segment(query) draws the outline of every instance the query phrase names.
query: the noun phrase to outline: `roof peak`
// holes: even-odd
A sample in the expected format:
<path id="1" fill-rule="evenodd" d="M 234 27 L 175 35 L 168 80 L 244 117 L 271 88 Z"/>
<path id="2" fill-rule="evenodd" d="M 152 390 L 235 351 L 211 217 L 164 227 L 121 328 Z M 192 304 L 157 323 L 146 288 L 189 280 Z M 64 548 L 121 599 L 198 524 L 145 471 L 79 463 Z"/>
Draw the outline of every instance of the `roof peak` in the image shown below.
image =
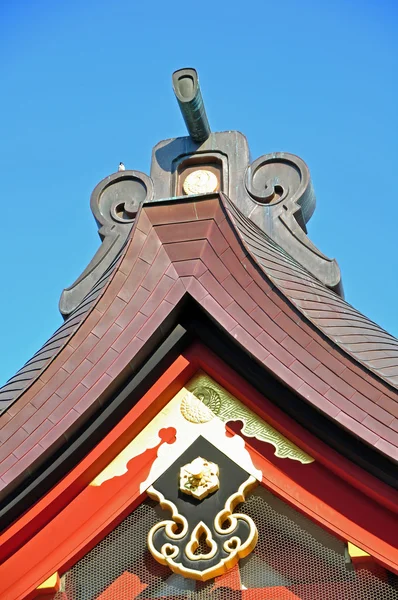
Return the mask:
<path id="1" fill-rule="evenodd" d="M 62 292 L 59 309 L 65 318 L 77 307 L 118 253 L 129 234 L 140 206 L 148 202 L 183 196 L 220 191 L 227 195 L 240 211 L 323 284 L 338 294 L 343 295 L 340 270 L 336 261 L 325 256 L 308 238 L 306 226 L 315 209 L 316 201 L 308 167 L 301 158 L 286 152 L 272 152 L 251 161 L 247 140 L 242 133 L 235 131 L 211 133 L 205 110 L 196 69 L 185 68 L 174 72 L 172 78 L 174 91 L 189 132 L 189 136 L 164 140 L 158 143 L 153 150 L 150 176 L 134 170 L 119 171 L 105 178 L 96 186 L 91 197 L 91 209 L 98 224 L 102 245 L 88 266 L 72 286 Z"/>

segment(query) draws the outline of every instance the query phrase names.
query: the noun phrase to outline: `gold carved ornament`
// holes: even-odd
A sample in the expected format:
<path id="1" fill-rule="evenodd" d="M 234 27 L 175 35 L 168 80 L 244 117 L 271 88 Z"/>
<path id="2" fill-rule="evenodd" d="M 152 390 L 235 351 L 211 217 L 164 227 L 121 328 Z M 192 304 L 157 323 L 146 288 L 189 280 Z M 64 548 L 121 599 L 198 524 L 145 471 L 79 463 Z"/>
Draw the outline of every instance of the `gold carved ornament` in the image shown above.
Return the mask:
<path id="1" fill-rule="evenodd" d="M 229 421 L 241 421 L 243 425 L 241 432 L 248 437 L 253 437 L 261 441 L 272 444 L 275 449 L 275 455 L 279 458 L 288 458 L 306 464 L 313 463 L 314 459 L 285 437 L 216 383 L 204 373 L 199 373 L 186 386 L 190 393 L 186 394 L 181 403 L 181 412 L 185 419 L 194 423 L 206 423 L 217 417 L 225 423 Z"/>
<path id="2" fill-rule="evenodd" d="M 312 458 L 259 417 L 205 374 L 200 371 L 169 403 L 97 478 L 91 484 L 98 485 L 110 478 L 127 472 L 127 462 L 148 447 L 159 445 L 161 428 L 175 426 L 176 438 L 174 443 L 160 445 L 154 462 L 146 481 L 140 484 L 140 489 L 159 502 L 162 508 L 171 511 L 171 518 L 156 524 L 148 533 L 148 546 L 153 557 L 176 573 L 203 581 L 221 575 L 252 551 L 257 541 L 257 530 L 253 521 L 246 515 L 233 512 L 237 504 L 244 501 L 247 493 L 262 479 L 262 474 L 253 464 L 242 437 L 238 435 L 230 437 L 226 434 L 225 423 L 236 420 L 243 421 L 242 434 L 272 444 L 278 457 L 296 460 L 304 464 L 313 462 Z M 217 514 L 200 513 L 200 509 L 188 522 L 176 493 L 169 495 L 170 487 L 164 493 L 158 488 L 161 477 L 171 481 L 183 496 L 192 497 L 192 502 L 205 503 L 217 494 Z M 236 481 L 237 492 L 231 494 L 231 487 L 224 491 L 217 461 L 212 457 L 220 452 L 243 471 L 242 479 Z M 193 453 L 192 447 L 199 439 L 213 445 L 211 451 Z M 176 472 L 178 458 L 190 449 L 189 460 L 182 460 Z M 204 539 L 208 551 L 201 550 L 200 538 Z M 174 475 L 169 479 L 169 471 L 172 467 Z"/>
<path id="3" fill-rule="evenodd" d="M 195 460 L 188 464 L 180 468 L 180 491 L 186 494 L 191 495 L 195 498 L 201 500 L 219 488 L 219 480 L 218 476 L 219 472 L 218 465 L 201 457 L 197 457 Z"/>
<path id="4" fill-rule="evenodd" d="M 180 514 L 176 505 L 164 498 L 163 494 L 152 485 L 147 490 L 148 495 L 159 502 L 161 507 L 170 511 L 172 518 L 161 522 L 152 527 L 148 535 L 148 547 L 155 560 L 161 564 L 166 565 L 174 572 L 188 578 L 204 581 L 220 576 L 235 566 L 239 560 L 249 555 L 255 547 L 258 537 L 257 529 L 252 519 L 247 515 L 233 512 L 234 508 L 240 503 L 244 501 L 248 492 L 258 483 L 255 477 L 249 476 L 247 480 L 242 483 L 237 492 L 228 498 L 223 509 L 216 514 L 213 523 L 214 532 L 227 539 L 222 544 L 222 549 L 225 556 L 208 568 L 201 570 L 183 565 L 179 557 L 181 546 L 178 542 L 183 542 L 183 552 L 192 563 L 212 560 L 220 550 L 219 545 L 213 536 L 210 528 L 204 521 L 199 521 L 193 529 L 186 543 L 184 539 L 189 531 L 189 525 L 187 519 Z M 237 528 L 239 522 L 246 522 L 248 534 L 244 540 L 237 535 L 231 535 Z M 157 533 L 163 529 L 169 541 L 157 548 L 154 540 Z M 205 553 L 197 553 L 200 543 L 200 537 L 205 535 L 205 542 L 209 551 Z"/>

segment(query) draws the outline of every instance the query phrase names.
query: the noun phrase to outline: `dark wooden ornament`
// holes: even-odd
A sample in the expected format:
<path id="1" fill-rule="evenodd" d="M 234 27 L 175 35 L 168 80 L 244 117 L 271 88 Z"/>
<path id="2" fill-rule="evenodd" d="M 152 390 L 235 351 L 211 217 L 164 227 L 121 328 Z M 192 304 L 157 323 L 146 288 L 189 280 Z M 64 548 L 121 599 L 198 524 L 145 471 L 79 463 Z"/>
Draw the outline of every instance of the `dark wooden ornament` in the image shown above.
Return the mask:
<path id="1" fill-rule="evenodd" d="M 156 560 L 167 565 L 175 572 L 184 576 L 204 581 L 222 574 L 235 565 L 239 559 L 249 554 L 254 547 L 257 540 L 257 529 L 249 516 L 232 513 L 235 505 L 244 500 L 245 494 L 257 484 L 256 480 L 227 456 L 200 435 L 192 444 L 156 481 L 147 491 L 152 498 L 159 500 L 162 507 L 172 511 L 172 520 L 163 521 L 152 528 L 148 536 L 149 549 Z M 219 472 L 219 489 L 200 500 L 180 490 L 180 469 L 198 457 L 202 457 L 218 466 Z"/>

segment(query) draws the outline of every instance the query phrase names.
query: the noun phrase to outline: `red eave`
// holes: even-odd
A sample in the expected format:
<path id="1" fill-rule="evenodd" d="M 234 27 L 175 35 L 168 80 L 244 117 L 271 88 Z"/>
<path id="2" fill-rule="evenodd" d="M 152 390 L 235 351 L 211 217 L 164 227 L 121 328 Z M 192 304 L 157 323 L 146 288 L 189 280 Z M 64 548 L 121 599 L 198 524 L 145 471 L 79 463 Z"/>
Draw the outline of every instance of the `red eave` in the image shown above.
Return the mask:
<path id="1" fill-rule="evenodd" d="M 58 356 L 0 420 L 1 451 L 0 468 L 2 495 L 12 489 L 58 447 L 97 409 L 105 395 L 131 370 L 131 363 L 185 294 L 189 294 L 249 353 L 276 377 L 324 414 L 390 458 L 398 459 L 398 394 L 387 384 L 340 350 L 307 320 L 272 283 L 238 232 L 228 199 L 219 194 L 207 199 L 192 198 L 182 201 L 144 205 L 134 226 L 128 248 L 106 291 Z"/>

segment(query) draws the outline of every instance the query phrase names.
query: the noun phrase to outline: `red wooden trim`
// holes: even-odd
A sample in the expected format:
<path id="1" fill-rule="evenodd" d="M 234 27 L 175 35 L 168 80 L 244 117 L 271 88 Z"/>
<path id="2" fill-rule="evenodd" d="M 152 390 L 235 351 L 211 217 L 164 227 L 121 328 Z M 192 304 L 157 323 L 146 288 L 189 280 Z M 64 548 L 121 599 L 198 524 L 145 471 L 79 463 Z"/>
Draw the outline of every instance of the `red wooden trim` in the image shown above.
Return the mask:
<path id="1" fill-rule="evenodd" d="M 319 524 L 346 540 L 350 540 L 368 552 L 389 569 L 398 572 L 398 550 L 387 542 L 390 537 L 394 538 L 396 520 L 390 512 L 375 502 L 376 498 L 383 498 L 383 487 L 377 488 L 375 494 L 358 493 L 358 487 L 366 489 L 372 478 L 333 451 L 294 422 L 253 389 L 203 346 L 196 344 L 173 363 L 130 412 L 87 456 L 73 471 L 0 538 L 0 542 L 6 541 L 8 549 L 14 552 L 0 567 L 0 599 L 16 600 L 29 597 L 40 583 L 56 571 L 64 572 L 119 523 L 143 498 L 138 488 L 153 461 L 153 450 L 145 451 L 142 455 L 131 460 L 126 474 L 112 479 L 98 487 L 86 486 L 153 417 L 175 394 L 200 366 L 211 376 L 293 441 L 317 458 L 317 462 L 307 465 L 275 457 L 271 446 L 252 439 L 246 439 L 255 464 L 263 470 L 266 487 Z M 163 443 L 171 443 L 173 438 L 172 427 L 164 430 Z M 236 427 L 233 423 L 229 428 L 232 433 Z M 318 483 L 311 488 L 311 480 Z M 344 478 L 339 475 L 349 473 Z"/>
<path id="2" fill-rule="evenodd" d="M 174 362 L 135 406 L 131 410 L 87 456 L 45 496 L 0 536 L 0 563 L 14 552 L 42 527 L 43 527 L 81 492 L 87 484 L 95 478 L 120 452 L 152 419 L 191 377 L 198 367 L 184 356 L 179 356 Z"/>
<path id="3" fill-rule="evenodd" d="M 398 573 L 398 549 L 396 545 L 398 531 L 397 522 L 395 516 L 384 510 L 337 478 L 332 473 L 316 463 L 295 469 L 297 477 L 293 478 L 273 463 L 281 460 L 272 461 L 261 455 L 258 451 L 247 445 L 254 463 L 263 473 L 263 483 L 266 488 L 319 525 L 346 542 L 348 539 L 370 554 L 388 568 Z M 314 495 L 315 490 L 308 490 L 306 485 L 310 479 L 315 480 L 318 494 Z M 384 534 L 385 539 L 380 538 Z"/>

